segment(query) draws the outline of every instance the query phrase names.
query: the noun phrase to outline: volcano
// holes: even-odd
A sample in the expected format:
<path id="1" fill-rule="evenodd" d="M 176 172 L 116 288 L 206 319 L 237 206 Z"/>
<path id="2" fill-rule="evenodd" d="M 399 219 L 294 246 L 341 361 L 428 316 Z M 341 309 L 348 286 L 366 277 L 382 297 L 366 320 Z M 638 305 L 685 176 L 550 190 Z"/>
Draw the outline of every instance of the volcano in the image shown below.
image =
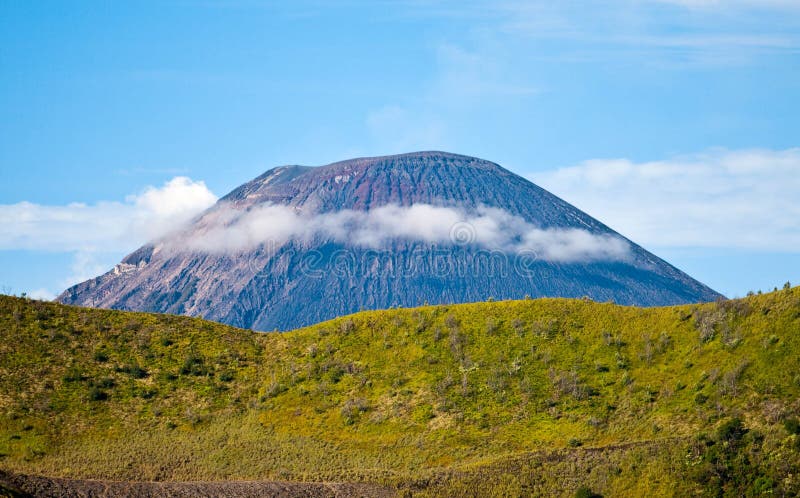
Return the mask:
<path id="1" fill-rule="evenodd" d="M 277 166 L 232 191 L 182 229 L 138 248 L 108 273 L 69 288 L 58 299 L 62 304 L 191 315 L 255 330 L 291 329 L 361 310 L 532 297 L 581 297 L 630 305 L 651 306 L 711 301 L 720 295 L 573 206 L 527 180 L 490 161 L 436 151 L 347 160 L 319 167 Z"/>

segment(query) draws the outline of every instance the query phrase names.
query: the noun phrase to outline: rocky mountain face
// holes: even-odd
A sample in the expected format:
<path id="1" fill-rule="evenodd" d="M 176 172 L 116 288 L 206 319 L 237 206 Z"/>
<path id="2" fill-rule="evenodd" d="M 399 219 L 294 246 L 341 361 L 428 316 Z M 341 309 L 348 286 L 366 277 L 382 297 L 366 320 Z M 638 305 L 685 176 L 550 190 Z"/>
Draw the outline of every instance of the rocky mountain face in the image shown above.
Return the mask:
<path id="1" fill-rule="evenodd" d="M 665 305 L 714 300 L 720 295 L 549 192 L 489 161 L 441 152 L 422 152 L 392 156 L 354 159 L 320 167 L 286 166 L 275 168 L 232 191 L 184 229 L 139 248 L 108 273 L 65 290 L 58 300 L 66 304 L 193 315 L 255 330 L 290 329 L 360 310 L 499 299 L 548 296 L 582 297 L 633 305 Z"/>

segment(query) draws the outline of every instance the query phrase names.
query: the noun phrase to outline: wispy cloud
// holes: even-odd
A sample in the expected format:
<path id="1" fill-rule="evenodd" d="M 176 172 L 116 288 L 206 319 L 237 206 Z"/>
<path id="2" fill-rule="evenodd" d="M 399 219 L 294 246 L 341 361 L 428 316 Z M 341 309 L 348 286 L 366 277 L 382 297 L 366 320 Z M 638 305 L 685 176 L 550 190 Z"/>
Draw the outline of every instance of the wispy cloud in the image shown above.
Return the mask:
<path id="1" fill-rule="evenodd" d="M 402 152 L 411 150 L 444 149 L 448 139 L 449 125 L 454 121 L 454 115 L 468 109 L 484 105 L 488 102 L 514 102 L 541 94 L 541 89 L 517 76 L 512 61 L 493 52 L 470 51 L 456 44 L 444 42 L 437 45 L 435 51 L 433 77 L 424 83 L 413 101 L 394 102 L 369 111 L 365 118 L 366 127 L 378 150 Z"/>
<path id="2" fill-rule="evenodd" d="M 599 159 L 586 161 L 576 166 L 529 175 L 533 181 L 608 224 L 633 240 L 652 247 L 715 247 L 752 249 L 770 251 L 800 252 L 800 204 L 796 201 L 800 187 L 800 149 L 776 150 L 713 150 L 706 153 L 657 161 L 638 163 L 625 159 Z"/>
<path id="3" fill-rule="evenodd" d="M 442 43 L 437 48 L 437 75 L 431 89 L 432 99 L 438 102 L 450 100 L 463 101 L 500 97 L 500 98 L 533 96 L 540 93 L 540 88 L 525 82 L 514 81 L 514 73 L 511 69 L 512 63 L 494 53 L 485 53 L 478 51 L 471 51 L 452 43 Z"/>
<path id="4" fill-rule="evenodd" d="M 554 64 L 566 66 L 597 65 L 621 68 L 621 74 L 629 74 L 629 67 L 669 72 L 697 69 L 737 67 L 757 64 L 772 56 L 793 56 L 800 53 L 800 2 L 789 0 L 758 1 L 754 0 L 591 0 L 584 2 L 519 1 L 515 0 L 458 2 L 444 0 L 435 2 L 413 1 L 392 1 L 385 5 L 392 16 L 407 16 L 416 20 L 429 18 L 452 21 L 458 35 L 444 33 L 432 46 L 432 52 L 420 62 L 429 66 L 430 76 L 400 98 L 391 99 L 366 113 L 363 122 L 376 150 L 393 151 L 445 148 L 458 137 L 459 123 L 498 111 L 491 106 L 525 106 L 535 112 L 535 101 L 525 100 L 560 90 L 550 82 Z"/>
<path id="5" fill-rule="evenodd" d="M 388 105 L 369 112 L 366 117 L 366 123 L 369 133 L 379 149 L 385 152 L 403 152 L 411 150 L 437 149 L 444 139 L 445 127 L 441 119 L 434 115 L 413 113 L 398 105 Z"/>
<path id="6" fill-rule="evenodd" d="M 27 202 L 0 206 L 0 250 L 31 250 L 72 254 L 72 263 L 63 276 L 52 281 L 53 288 L 30 291 L 30 295 L 45 299 L 76 283 L 92 278 L 106 271 L 125 253 L 153 238 L 157 238 L 177 228 L 214 203 L 217 198 L 202 182 L 183 177 L 176 177 L 159 187 L 148 187 L 122 201 L 108 201 L 91 204 L 75 203 L 64 205 L 44 205 Z"/>
<path id="7" fill-rule="evenodd" d="M 42 288 L 38 288 L 40 289 L 35 289 L 30 291 L 26 293 L 28 297 L 35 299 L 41 300 L 45 300 L 47 301 L 55 299 L 56 295 L 48 289 Z"/>
<path id="8" fill-rule="evenodd" d="M 386 205 L 367 211 L 344 210 L 328 213 L 304 213 L 292 207 L 280 205 L 269 205 L 243 211 L 229 205 L 220 207 L 205 215 L 201 223 L 202 229 L 180 237 L 180 246 L 163 246 L 160 250 L 220 253 L 238 253 L 250 251 L 260 246 L 279 246 L 291 240 L 305 242 L 317 240 L 330 240 L 349 245 L 378 249 L 383 248 L 392 241 L 408 240 L 441 245 L 475 245 L 485 249 L 516 253 L 528 253 L 542 260 L 560 262 L 603 260 L 622 260 L 629 256 L 629 244 L 619 237 L 595 234 L 579 229 L 541 229 L 501 209 L 482 207 L 471 211 L 425 204 L 416 204 L 411 206 Z"/>
<path id="9" fill-rule="evenodd" d="M 217 198 L 202 181 L 194 181 L 186 177 L 176 177 L 159 187 L 148 187 L 139 193 L 128 197 L 123 201 L 106 201 L 93 204 L 75 203 L 64 205 L 46 205 L 24 202 L 0 206 L 0 250 L 18 249 L 62 252 L 96 250 L 125 250 L 162 235 L 188 221 L 194 216 L 214 203 Z"/>
<path id="10" fill-rule="evenodd" d="M 765 10 L 791 10 L 800 9 L 800 1 L 794 0 L 648 0 L 652 3 L 672 4 L 693 9 L 722 9 L 743 8 Z"/>
<path id="11" fill-rule="evenodd" d="M 800 24 L 796 14 L 800 7 L 800 2 L 792 0 L 591 0 L 584 2 L 564 2 L 503 0 L 496 2 L 399 2 L 418 16 L 444 17 L 471 23 L 482 37 L 502 40 L 504 46 L 514 46 L 532 60 L 539 59 L 558 60 L 564 62 L 600 61 L 610 63 L 619 60 L 637 60 L 646 65 L 663 67 L 681 67 L 687 65 L 740 65 L 756 61 L 759 55 L 773 52 L 796 53 L 800 47 L 797 29 Z"/>
<path id="12" fill-rule="evenodd" d="M 119 252 L 127 252 L 131 248 L 127 248 L 122 251 L 111 251 L 99 249 L 84 249 L 73 252 L 71 256 L 72 260 L 69 267 L 69 273 L 64 277 L 54 283 L 57 293 L 76 284 L 93 278 L 103 274 L 119 261 Z"/>

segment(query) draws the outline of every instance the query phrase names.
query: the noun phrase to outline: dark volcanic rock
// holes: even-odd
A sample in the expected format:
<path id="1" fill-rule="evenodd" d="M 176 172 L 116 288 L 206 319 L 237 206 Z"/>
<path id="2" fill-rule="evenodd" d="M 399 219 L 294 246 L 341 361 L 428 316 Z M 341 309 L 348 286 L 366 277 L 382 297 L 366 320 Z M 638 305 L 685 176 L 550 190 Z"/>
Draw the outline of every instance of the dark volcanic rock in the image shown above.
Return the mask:
<path id="1" fill-rule="evenodd" d="M 392 156 L 355 159 L 320 167 L 290 166 L 275 168 L 229 193 L 185 230 L 145 246 L 130 254 L 111 272 L 68 289 L 57 299 L 66 304 L 194 315 L 254 330 L 290 329 L 364 309 L 466 302 L 488 299 L 517 299 L 527 296 L 587 297 L 634 305 L 666 305 L 713 300 L 720 295 L 632 242 L 626 259 L 560 261 L 488 250 L 473 244 L 433 243 L 397 238 L 376 249 L 321 236 L 225 252 L 175 251 L 190 239 L 201 240 L 226 211 L 245 212 L 269 205 L 287 206 L 304 215 L 346 211 L 369 212 L 386 205 L 407 206 L 425 204 L 466 209 L 499 208 L 543 230 L 580 230 L 595 236 L 622 238 L 605 225 L 541 188 L 489 161 L 441 152 L 423 152 Z"/>
<path id="2" fill-rule="evenodd" d="M 8 473 L 0 471 L 0 495 L 5 491 L 8 496 L 22 498 L 92 498 L 160 498 L 164 497 L 179 498 L 253 498 L 270 496 L 292 498 L 316 498 L 391 497 L 396 495 L 394 490 L 377 485 L 357 483 L 318 483 L 251 481 L 183 482 L 137 482 L 72 479 L 55 478 Z"/>

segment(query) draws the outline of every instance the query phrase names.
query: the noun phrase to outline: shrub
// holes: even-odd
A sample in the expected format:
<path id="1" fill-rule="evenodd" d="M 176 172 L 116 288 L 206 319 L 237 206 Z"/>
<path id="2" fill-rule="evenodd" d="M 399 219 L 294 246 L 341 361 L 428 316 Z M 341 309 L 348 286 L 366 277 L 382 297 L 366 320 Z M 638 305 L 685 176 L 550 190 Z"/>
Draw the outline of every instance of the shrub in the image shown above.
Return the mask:
<path id="1" fill-rule="evenodd" d="M 792 417 L 784 420 L 784 426 L 787 431 L 791 434 L 800 435 L 800 420 L 796 417 Z"/>
<path id="2" fill-rule="evenodd" d="M 272 398 L 279 395 L 287 390 L 287 388 L 281 384 L 277 382 L 273 382 L 269 385 L 268 385 L 265 391 L 265 398 Z"/>
<path id="3" fill-rule="evenodd" d="M 743 361 L 731 370 L 727 372 L 719 379 L 720 383 L 719 390 L 721 394 L 735 397 L 738 393 L 739 387 L 739 382 L 744 372 L 749 367 L 749 362 Z"/>
<path id="4" fill-rule="evenodd" d="M 345 421 L 348 425 L 354 423 L 357 416 L 364 412 L 368 411 L 369 406 L 366 400 L 362 398 L 351 398 L 344 403 L 341 409 L 341 414 Z"/>
<path id="5" fill-rule="evenodd" d="M 106 392 L 102 390 L 97 387 L 92 387 L 89 392 L 89 401 L 103 401 L 107 400 L 109 396 Z"/>
<path id="6" fill-rule="evenodd" d="M 735 443 L 741 440 L 743 436 L 747 433 L 747 429 L 744 426 L 742 421 L 739 417 L 735 417 L 723 423 L 717 430 L 717 441 L 724 442 Z"/>
<path id="7" fill-rule="evenodd" d="M 642 349 L 639 355 L 639 359 L 643 361 L 649 365 L 652 361 L 654 354 L 654 347 L 651 339 L 649 336 L 645 336 L 643 344 Z"/>
<path id="8" fill-rule="evenodd" d="M 341 362 L 331 361 L 322 366 L 322 371 L 326 373 L 327 380 L 334 384 L 338 383 L 348 372 L 346 366 L 340 363 Z"/>
<path id="9" fill-rule="evenodd" d="M 145 378 L 149 376 L 149 372 L 141 366 L 134 364 L 136 365 L 127 365 L 123 367 L 118 367 L 117 370 L 118 372 L 125 373 L 129 375 L 135 379 L 141 379 Z"/>
<path id="10" fill-rule="evenodd" d="M 188 423 L 192 425 L 196 425 L 206 421 L 208 417 L 196 411 L 190 407 L 186 409 L 184 414 L 184 418 Z"/>
<path id="11" fill-rule="evenodd" d="M 414 329 L 417 334 L 424 332 L 427 328 L 429 324 L 427 319 L 419 311 L 415 310 L 412 314 L 413 319 L 415 320 L 415 324 Z"/>
<path id="12" fill-rule="evenodd" d="M 742 336 L 741 332 L 738 328 L 734 330 L 728 327 L 726 327 L 723 332 L 722 338 L 722 342 L 724 346 L 730 349 L 736 348 L 742 341 Z"/>
<path id="13" fill-rule="evenodd" d="M 512 325 L 516 333 L 519 337 L 524 337 L 525 333 L 525 322 L 518 318 L 513 320 Z"/>
<path id="14" fill-rule="evenodd" d="M 725 316 L 721 308 L 719 306 L 712 310 L 702 310 L 697 312 L 695 316 L 695 324 L 699 334 L 700 342 L 705 343 L 711 341 L 714 337 L 716 333 L 716 329 L 724 322 Z"/>
<path id="15" fill-rule="evenodd" d="M 98 387 L 108 389 L 115 387 L 116 383 L 113 378 L 102 378 L 97 384 Z"/>
<path id="16" fill-rule="evenodd" d="M 657 348 L 657 352 L 662 354 L 669 350 L 673 346 L 673 341 L 669 334 L 665 331 L 662 331 L 659 337 Z"/>
<path id="17" fill-rule="evenodd" d="M 752 486 L 748 496 L 753 496 L 772 495 L 775 485 L 774 481 L 770 478 L 765 476 L 759 476 L 755 481 Z"/>
<path id="18" fill-rule="evenodd" d="M 579 401 L 587 399 L 593 392 L 582 382 L 575 371 L 558 373 L 551 370 L 549 374 L 555 389 L 560 395 L 568 395 Z"/>
<path id="19" fill-rule="evenodd" d="M 354 321 L 351 319 L 347 319 L 343 321 L 342 321 L 340 325 L 340 331 L 342 335 L 346 335 L 354 331 L 356 327 Z"/>
<path id="20" fill-rule="evenodd" d="M 575 498 L 602 498 L 602 495 L 595 493 L 589 488 L 584 485 L 576 490 L 575 494 Z"/>
<path id="21" fill-rule="evenodd" d="M 506 375 L 505 371 L 499 368 L 494 368 L 490 373 L 488 377 L 486 385 L 493 392 L 497 393 L 508 389 L 509 385 Z"/>
<path id="22" fill-rule="evenodd" d="M 204 366 L 204 360 L 200 357 L 191 353 L 185 360 L 180 370 L 180 375 L 188 375 L 203 376 L 209 373 L 208 369 Z"/>
<path id="23" fill-rule="evenodd" d="M 426 403 L 421 405 L 414 410 L 412 418 L 416 421 L 420 423 L 426 423 L 431 419 L 435 418 L 436 414 L 434 409 L 431 405 Z"/>
<path id="24" fill-rule="evenodd" d="M 396 389 L 401 387 L 406 384 L 408 381 L 407 377 L 401 376 L 397 376 L 392 380 L 391 385 L 392 387 Z"/>
<path id="25" fill-rule="evenodd" d="M 463 361 L 464 355 L 464 348 L 466 344 L 466 336 L 460 333 L 458 327 L 454 327 L 450 329 L 449 342 L 450 349 L 455 358 L 459 360 Z"/>
<path id="26" fill-rule="evenodd" d="M 68 370 L 61 379 L 65 382 L 77 382 L 85 380 L 86 378 L 78 368 L 73 367 Z"/>

